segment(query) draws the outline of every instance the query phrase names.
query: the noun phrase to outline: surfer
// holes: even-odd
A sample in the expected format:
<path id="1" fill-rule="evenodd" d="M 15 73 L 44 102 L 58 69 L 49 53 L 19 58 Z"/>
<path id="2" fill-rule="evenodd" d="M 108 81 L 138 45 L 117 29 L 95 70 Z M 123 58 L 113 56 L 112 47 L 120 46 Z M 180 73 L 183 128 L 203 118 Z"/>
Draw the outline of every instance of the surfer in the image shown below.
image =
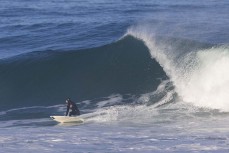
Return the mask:
<path id="1" fill-rule="evenodd" d="M 74 102 L 69 99 L 71 98 L 69 98 L 66 100 L 67 108 L 65 116 L 80 115 L 80 112 L 78 108 Z M 71 110 L 70 112 L 68 111 Z"/>

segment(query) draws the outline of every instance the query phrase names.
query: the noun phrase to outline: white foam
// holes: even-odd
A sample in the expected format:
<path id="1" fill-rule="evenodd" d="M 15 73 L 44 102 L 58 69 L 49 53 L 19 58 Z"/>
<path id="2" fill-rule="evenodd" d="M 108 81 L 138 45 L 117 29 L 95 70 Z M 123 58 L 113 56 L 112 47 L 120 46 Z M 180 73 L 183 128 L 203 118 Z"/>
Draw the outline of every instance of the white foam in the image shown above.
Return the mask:
<path id="1" fill-rule="evenodd" d="M 178 56 L 180 52 L 184 52 L 181 50 L 173 50 L 175 44 L 166 44 L 166 42 L 163 44 L 158 44 L 155 39 L 154 34 L 151 30 L 140 26 L 138 26 L 129 28 L 126 35 L 131 35 L 143 41 L 150 51 L 152 58 L 155 58 L 162 67 L 166 73 L 170 78 L 174 85 L 177 93 L 183 101 L 188 102 L 200 107 L 205 107 L 213 109 L 219 109 L 225 111 L 229 111 L 229 58 L 229 47 L 224 45 L 204 50 L 196 50 L 188 53 L 184 53 L 182 56 Z"/>
<path id="2" fill-rule="evenodd" d="M 220 47 L 210 49 L 198 51 L 194 58 L 197 60 L 197 64 L 193 68 L 191 73 L 189 73 L 189 76 L 181 78 L 183 81 L 179 83 L 178 80 L 176 84 L 178 93 L 181 95 L 184 101 L 191 102 L 198 106 L 203 107 L 207 107 L 215 109 L 220 109 L 225 111 L 229 111 L 229 73 L 229 48 Z"/>
<path id="3" fill-rule="evenodd" d="M 173 99 L 173 96 L 175 92 L 174 90 L 168 90 L 167 87 L 170 82 L 168 81 L 170 80 L 165 80 L 161 82 L 161 83 L 154 92 L 150 93 L 143 94 L 143 95 L 137 100 L 145 104 L 151 104 L 152 98 L 155 100 L 155 99 L 157 100 L 161 100 L 159 101 L 155 101 L 153 104 L 153 105 L 155 108 L 159 106 L 163 105 L 169 102 Z M 160 99 L 154 98 L 158 96 L 159 96 L 160 96 Z"/>
<path id="4" fill-rule="evenodd" d="M 98 108 L 101 108 L 107 105 L 114 105 L 115 103 L 119 103 L 123 100 L 122 96 L 118 94 L 119 95 L 113 95 L 109 96 L 107 100 L 104 100 L 97 103 Z"/>
<path id="5" fill-rule="evenodd" d="M 122 122 L 129 123 L 127 122 L 137 123 L 141 123 L 141 124 L 145 123 L 152 122 L 159 120 L 159 118 L 155 116 L 159 116 L 157 109 L 153 106 L 139 105 L 123 105 L 121 106 L 117 105 L 115 106 L 106 107 L 95 110 L 95 112 L 86 114 L 85 115 L 81 115 L 85 120 L 85 122 L 94 122 L 98 123 L 103 122 L 109 123 L 114 122 Z"/>

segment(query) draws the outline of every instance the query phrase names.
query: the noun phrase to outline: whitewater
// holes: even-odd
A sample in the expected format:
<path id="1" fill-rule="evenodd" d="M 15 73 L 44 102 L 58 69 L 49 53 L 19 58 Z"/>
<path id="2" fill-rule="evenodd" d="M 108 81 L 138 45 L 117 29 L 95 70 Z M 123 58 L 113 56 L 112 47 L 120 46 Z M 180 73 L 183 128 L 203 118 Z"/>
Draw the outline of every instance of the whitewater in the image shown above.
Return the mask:
<path id="1" fill-rule="evenodd" d="M 228 98 L 229 73 L 228 69 L 229 65 L 229 45 L 223 45 L 213 46 L 207 49 L 195 49 L 191 51 L 187 52 L 185 48 L 187 44 L 183 44 L 181 52 L 176 49 L 181 49 L 176 46 L 177 45 L 181 46 L 175 41 L 175 43 L 171 44 L 167 41 L 157 42 L 153 34 L 149 35 L 150 32 L 147 32 L 147 28 L 142 31 L 137 27 L 129 29 L 127 33 L 134 36 L 139 39 L 143 41 L 149 49 L 152 57 L 156 59 L 163 68 L 175 86 L 177 92 L 184 101 L 192 103 L 200 107 L 204 107 L 208 108 L 217 109 L 225 111 L 229 111 Z"/>
<path id="2" fill-rule="evenodd" d="M 229 3 L 225 0 L 219 2 L 211 0 L 204 2 L 193 0 L 188 2 L 180 0 L 175 2 L 167 1 L 105 1 L 99 0 L 93 1 L 69 1 L 57 0 L 49 1 L 3 0 L 0 9 L 0 78 L 0 153 L 10 152 L 48 152 L 72 152 L 76 153 L 103 152 L 131 152 L 179 153 L 188 152 L 225 153 L 229 152 L 229 59 L 229 40 L 228 17 Z M 66 110 L 65 101 L 70 96 L 80 109 L 84 122 L 79 124 L 72 123 L 60 124 L 52 120 L 49 116 L 56 115 L 64 115 Z"/>

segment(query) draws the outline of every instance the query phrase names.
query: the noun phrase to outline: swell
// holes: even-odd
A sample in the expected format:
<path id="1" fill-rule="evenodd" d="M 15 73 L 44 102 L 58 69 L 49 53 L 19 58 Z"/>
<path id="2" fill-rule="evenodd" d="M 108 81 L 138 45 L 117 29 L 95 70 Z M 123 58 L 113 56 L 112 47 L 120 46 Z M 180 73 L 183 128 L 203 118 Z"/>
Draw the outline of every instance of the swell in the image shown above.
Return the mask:
<path id="1" fill-rule="evenodd" d="M 0 105 L 2 110 L 16 107 L 35 106 L 43 105 L 42 106 L 59 104 L 63 102 L 65 98 L 70 97 L 77 101 L 90 100 L 103 97 L 106 97 L 113 94 L 119 94 L 123 95 L 127 94 L 134 95 L 138 95 L 156 90 L 161 81 L 167 77 L 161 66 L 153 59 L 151 57 L 148 49 L 143 42 L 131 36 L 127 36 L 122 39 L 114 43 L 100 47 L 88 49 L 64 52 L 58 51 L 46 51 L 29 53 L 2 60 L 0 62 L 0 83 Z"/>

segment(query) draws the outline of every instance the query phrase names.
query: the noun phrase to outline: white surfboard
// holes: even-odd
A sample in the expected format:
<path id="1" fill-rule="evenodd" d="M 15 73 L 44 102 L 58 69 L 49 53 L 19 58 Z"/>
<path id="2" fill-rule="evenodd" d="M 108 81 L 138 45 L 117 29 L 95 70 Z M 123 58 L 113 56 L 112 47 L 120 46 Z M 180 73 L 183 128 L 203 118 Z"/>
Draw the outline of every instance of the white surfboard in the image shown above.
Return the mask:
<path id="1" fill-rule="evenodd" d="M 84 119 L 79 117 L 80 116 L 50 116 L 52 119 L 58 122 L 63 123 L 71 123 L 75 122 L 76 123 L 81 123 L 85 120 Z"/>

